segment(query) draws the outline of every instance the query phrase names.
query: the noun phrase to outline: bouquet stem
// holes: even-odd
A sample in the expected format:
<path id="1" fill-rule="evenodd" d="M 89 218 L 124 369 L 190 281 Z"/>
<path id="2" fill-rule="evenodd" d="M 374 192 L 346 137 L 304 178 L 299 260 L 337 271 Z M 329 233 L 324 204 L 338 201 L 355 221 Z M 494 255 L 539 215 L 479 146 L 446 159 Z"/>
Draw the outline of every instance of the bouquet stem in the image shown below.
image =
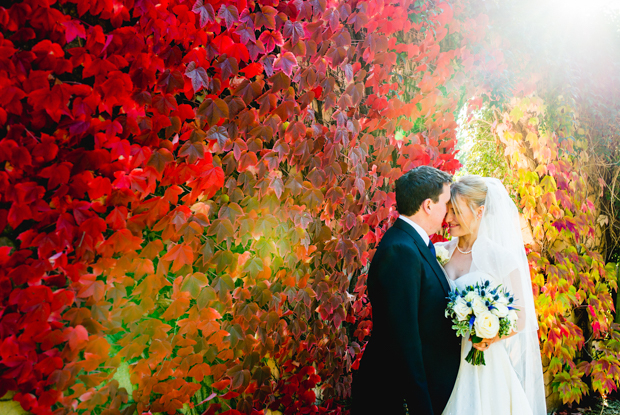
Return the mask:
<path id="1" fill-rule="evenodd" d="M 472 347 L 465 359 L 468 362 L 473 365 L 486 365 L 484 356 L 484 352 L 479 350 Z"/>
<path id="2" fill-rule="evenodd" d="M 473 344 L 481 343 L 483 339 L 473 334 L 470 338 L 472 342 L 472 347 L 465 359 L 469 363 L 473 365 L 486 365 L 484 357 L 484 352 L 477 349 L 473 347 Z"/>

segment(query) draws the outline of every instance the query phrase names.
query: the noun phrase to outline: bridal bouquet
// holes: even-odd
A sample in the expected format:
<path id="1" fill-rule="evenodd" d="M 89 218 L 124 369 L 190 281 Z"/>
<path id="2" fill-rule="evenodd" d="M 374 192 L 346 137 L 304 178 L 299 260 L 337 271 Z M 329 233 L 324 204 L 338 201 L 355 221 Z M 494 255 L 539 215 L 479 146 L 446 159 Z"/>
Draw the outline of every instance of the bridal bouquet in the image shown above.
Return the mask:
<path id="1" fill-rule="evenodd" d="M 456 290 L 451 292 L 449 297 L 450 301 L 445 312 L 446 316 L 452 319 L 457 336 L 465 337 L 469 332 L 472 343 L 479 343 L 485 339 L 491 339 L 497 335 L 501 337 L 509 334 L 512 330 L 516 331 L 517 309 L 513 306 L 514 296 L 501 286 L 491 287 L 490 281 L 486 281 L 465 287 L 462 291 Z M 472 347 L 465 360 L 473 365 L 485 365 L 484 352 Z"/>

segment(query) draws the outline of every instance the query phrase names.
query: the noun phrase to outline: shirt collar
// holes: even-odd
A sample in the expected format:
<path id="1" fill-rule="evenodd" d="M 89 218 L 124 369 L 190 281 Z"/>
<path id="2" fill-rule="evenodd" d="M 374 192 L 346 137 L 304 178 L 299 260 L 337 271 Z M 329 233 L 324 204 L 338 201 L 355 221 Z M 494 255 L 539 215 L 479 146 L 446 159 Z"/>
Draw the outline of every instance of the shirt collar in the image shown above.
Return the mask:
<path id="1" fill-rule="evenodd" d="M 421 226 L 416 223 L 410 219 L 402 215 L 399 215 L 400 220 L 401 219 L 413 227 L 421 237 L 426 245 L 428 245 L 430 240 L 429 236 L 428 235 Z"/>

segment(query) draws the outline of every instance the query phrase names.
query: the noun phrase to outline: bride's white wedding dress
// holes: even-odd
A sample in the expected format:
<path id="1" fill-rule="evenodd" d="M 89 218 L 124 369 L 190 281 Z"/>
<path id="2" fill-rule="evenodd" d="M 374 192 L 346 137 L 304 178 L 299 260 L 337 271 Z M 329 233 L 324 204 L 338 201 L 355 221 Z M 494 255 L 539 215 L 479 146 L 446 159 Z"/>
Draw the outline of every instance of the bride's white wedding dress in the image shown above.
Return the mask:
<path id="1" fill-rule="evenodd" d="M 512 365 L 507 346 L 511 339 L 502 340 L 493 344 L 484 352 L 486 364 L 485 366 L 474 366 L 464 360 L 472 347 L 472 343 L 464 337 L 461 348 L 461 362 L 453 391 L 442 415 L 533 415 L 527 396 L 521 383 Z M 452 289 L 458 288 L 460 290 L 481 281 L 480 274 L 475 271 L 464 275 L 454 281 L 448 279 Z"/>
<path id="2" fill-rule="evenodd" d="M 538 326 L 532 291 L 530 273 L 521 235 L 521 229 L 517 209 L 499 180 L 484 178 L 488 188 L 484 211 L 476 240 L 472 248 L 472 264 L 469 272 L 453 281 L 445 275 L 452 289 L 462 289 L 483 279 L 489 280 L 493 286 L 501 285 L 514 294 L 518 317 L 518 333 L 512 337 L 495 342 L 484 352 L 486 365 L 474 366 L 464 360 L 473 346 L 468 337 L 462 339 L 461 361 L 455 385 L 442 415 L 546 415 L 544 383 L 537 331 Z M 446 248 L 451 258 L 459 239 L 454 238 L 448 242 L 435 245 Z"/>

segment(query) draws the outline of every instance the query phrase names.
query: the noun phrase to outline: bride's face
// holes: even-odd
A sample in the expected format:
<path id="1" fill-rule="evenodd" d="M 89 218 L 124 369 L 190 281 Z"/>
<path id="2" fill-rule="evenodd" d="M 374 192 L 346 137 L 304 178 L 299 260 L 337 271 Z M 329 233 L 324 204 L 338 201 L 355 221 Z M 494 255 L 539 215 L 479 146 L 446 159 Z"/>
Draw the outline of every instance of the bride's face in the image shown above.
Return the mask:
<path id="1" fill-rule="evenodd" d="M 447 212 L 445 220 L 449 227 L 451 236 L 455 236 L 458 237 L 471 234 L 477 232 L 480 222 L 478 212 L 474 213 L 465 201 L 461 197 L 457 197 L 458 211 L 450 201 L 447 206 Z M 460 211 L 460 215 L 456 213 Z"/>

